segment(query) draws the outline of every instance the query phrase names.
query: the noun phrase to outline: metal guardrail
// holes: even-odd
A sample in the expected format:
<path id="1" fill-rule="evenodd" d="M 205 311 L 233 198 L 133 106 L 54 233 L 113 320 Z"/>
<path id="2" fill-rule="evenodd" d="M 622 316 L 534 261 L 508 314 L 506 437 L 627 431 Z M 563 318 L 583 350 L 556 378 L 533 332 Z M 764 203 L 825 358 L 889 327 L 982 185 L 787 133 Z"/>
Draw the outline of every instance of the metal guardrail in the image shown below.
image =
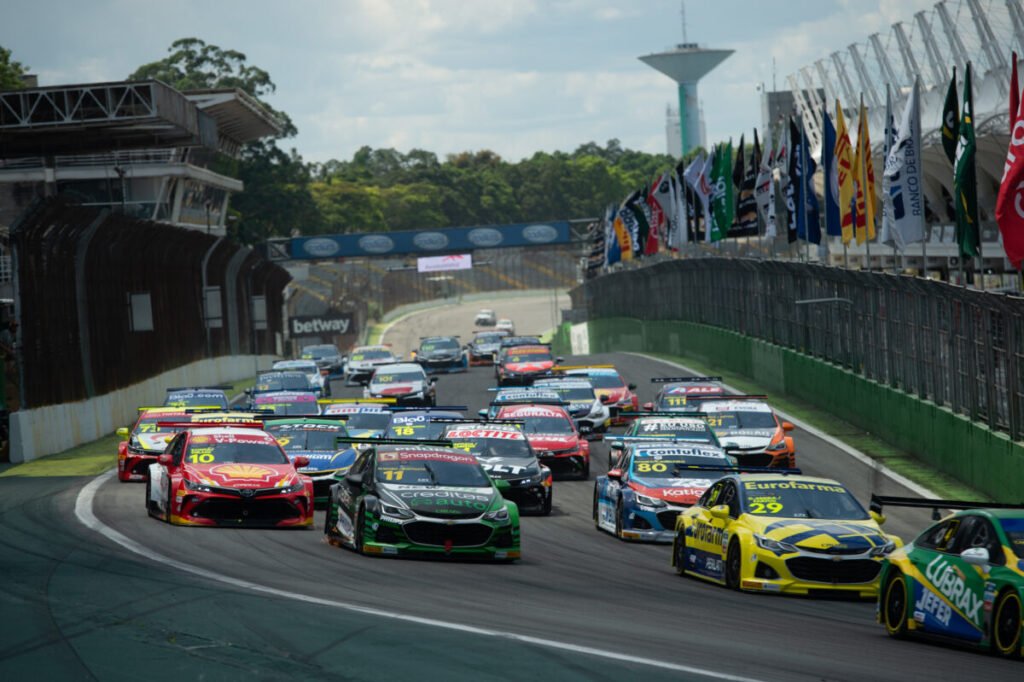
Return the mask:
<path id="1" fill-rule="evenodd" d="M 678 320 L 716 326 L 780 345 L 835 364 L 879 382 L 897 388 L 1008 433 L 1015 440 L 1024 439 L 1024 297 L 966 289 L 934 280 L 785 261 L 707 258 L 672 261 L 595 278 L 571 291 L 574 308 L 586 308 L 591 319 L 616 316 L 656 320 Z"/>

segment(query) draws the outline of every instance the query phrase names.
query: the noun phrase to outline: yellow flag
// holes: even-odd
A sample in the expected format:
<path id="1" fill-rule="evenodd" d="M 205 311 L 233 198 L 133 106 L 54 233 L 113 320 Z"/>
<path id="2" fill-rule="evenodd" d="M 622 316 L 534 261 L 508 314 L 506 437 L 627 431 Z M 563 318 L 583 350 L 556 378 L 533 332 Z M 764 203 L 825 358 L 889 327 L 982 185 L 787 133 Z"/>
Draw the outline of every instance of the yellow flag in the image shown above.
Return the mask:
<path id="1" fill-rule="evenodd" d="M 874 177 L 868 126 L 865 108 L 861 100 L 859 112 L 858 137 L 854 162 L 857 185 L 857 210 L 856 235 L 858 244 L 875 239 L 875 215 L 876 211 Z"/>
<path id="2" fill-rule="evenodd" d="M 619 243 L 622 261 L 631 261 L 633 258 L 633 247 L 631 238 L 628 227 L 624 223 L 621 217 L 621 211 L 624 210 L 624 203 L 616 211 L 613 223 L 614 233 Z"/>
<path id="3" fill-rule="evenodd" d="M 837 99 L 836 104 L 836 141 L 834 151 L 837 170 L 839 211 L 842 230 L 842 242 L 847 245 L 854 236 L 854 214 L 850 207 L 854 197 L 854 170 L 851 145 L 841 106 Z"/>

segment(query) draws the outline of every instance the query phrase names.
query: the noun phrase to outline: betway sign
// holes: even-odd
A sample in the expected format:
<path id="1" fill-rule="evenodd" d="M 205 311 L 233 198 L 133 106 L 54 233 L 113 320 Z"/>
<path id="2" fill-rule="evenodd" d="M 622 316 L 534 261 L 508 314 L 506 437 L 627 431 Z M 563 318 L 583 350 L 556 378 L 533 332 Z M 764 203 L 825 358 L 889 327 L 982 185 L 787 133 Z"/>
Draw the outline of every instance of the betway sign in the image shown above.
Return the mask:
<path id="1" fill-rule="evenodd" d="M 292 338 L 303 336 L 314 336 L 341 335 L 347 333 L 352 326 L 353 316 L 348 313 L 330 313 L 325 315 L 315 316 L 298 316 L 289 318 L 289 331 Z"/>

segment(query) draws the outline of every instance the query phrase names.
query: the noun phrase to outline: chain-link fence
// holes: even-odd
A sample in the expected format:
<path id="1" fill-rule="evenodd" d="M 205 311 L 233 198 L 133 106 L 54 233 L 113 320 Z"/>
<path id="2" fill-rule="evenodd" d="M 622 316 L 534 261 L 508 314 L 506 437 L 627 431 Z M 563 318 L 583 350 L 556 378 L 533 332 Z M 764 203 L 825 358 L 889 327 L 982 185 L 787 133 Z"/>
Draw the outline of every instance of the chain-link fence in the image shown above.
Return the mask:
<path id="1" fill-rule="evenodd" d="M 794 262 L 712 258 L 672 261 L 592 279 L 571 292 L 574 308 L 585 308 L 590 318 L 629 317 L 653 320 L 678 320 L 716 326 L 775 343 L 849 369 L 865 377 L 918 396 L 1006 432 L 1015 440 L 1024 439 L 1024 357 L 1024 298 L 972 290 L 932 280 Z"/>

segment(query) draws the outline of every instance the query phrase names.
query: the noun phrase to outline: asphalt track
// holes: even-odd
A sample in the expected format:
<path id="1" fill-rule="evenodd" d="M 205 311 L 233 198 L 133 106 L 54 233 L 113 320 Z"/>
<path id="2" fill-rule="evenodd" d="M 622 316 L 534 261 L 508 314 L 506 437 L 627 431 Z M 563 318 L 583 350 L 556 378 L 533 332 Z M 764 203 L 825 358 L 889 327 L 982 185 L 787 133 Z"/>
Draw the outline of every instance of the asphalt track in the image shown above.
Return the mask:
<path id="1" fill-rule="evenodd" d="M 322 543 L 323 512 L 318 513 L 316 532 L 175 528 L 148 518 L 143 511 L 143 486 L 104 479 L 90 483 L 92 505 L 80 493 L 89 479 L 28 479 L 0 478 L 0 569 L 6 583 L 0 594 L 0 679 L 91 679 L 282 679 L 631 679 L 894 680 L 972 678 L 990 680 L 1022 679 L 1023 665 L 945 646 L 889 640 L 874 619 L 874 604 L 738 593 L 673 574 L 667 545 L 627 544 L 594 529 L 590 516 L 593 481 L 556 481 L 552 516 L 523 519 L 523 560 L 511 566 L 362 557 Z M 908 495 L 906 490 L 826 442 L 799 429 L 795 433 L 798 463 L 807 473 L 838 477 L 864 502 L 871 492 Z M 478 305 L 422 312 L 395 324 L 388 334 L 399 346 L 424 333 L 465 333 Z M 438 379 L 439 402 L 484 407 L 494 374 L 482 367 Z M 679 372 L 660 361 L 629 354 L 591 356 L 588 361 L 610 361 L 639 386 L 641 401 L 654 397 L 648 377 Z M 542 303 L 500 301 L 491 306 L 514 317 L 521 331 L 542 331 Z M 889 509 L 888 530 L 909 539 L 925 526 L 926 514 Z M 84 527 L 75 511 L 90 508 L 105 536 Z M 595 443 L 594 475 L 604 469 L 606 449 Z M 359 390 L 334 383 L 335 394 L 356 395 Z M 135 552 L 110 540 L 120 534 Z"/>

